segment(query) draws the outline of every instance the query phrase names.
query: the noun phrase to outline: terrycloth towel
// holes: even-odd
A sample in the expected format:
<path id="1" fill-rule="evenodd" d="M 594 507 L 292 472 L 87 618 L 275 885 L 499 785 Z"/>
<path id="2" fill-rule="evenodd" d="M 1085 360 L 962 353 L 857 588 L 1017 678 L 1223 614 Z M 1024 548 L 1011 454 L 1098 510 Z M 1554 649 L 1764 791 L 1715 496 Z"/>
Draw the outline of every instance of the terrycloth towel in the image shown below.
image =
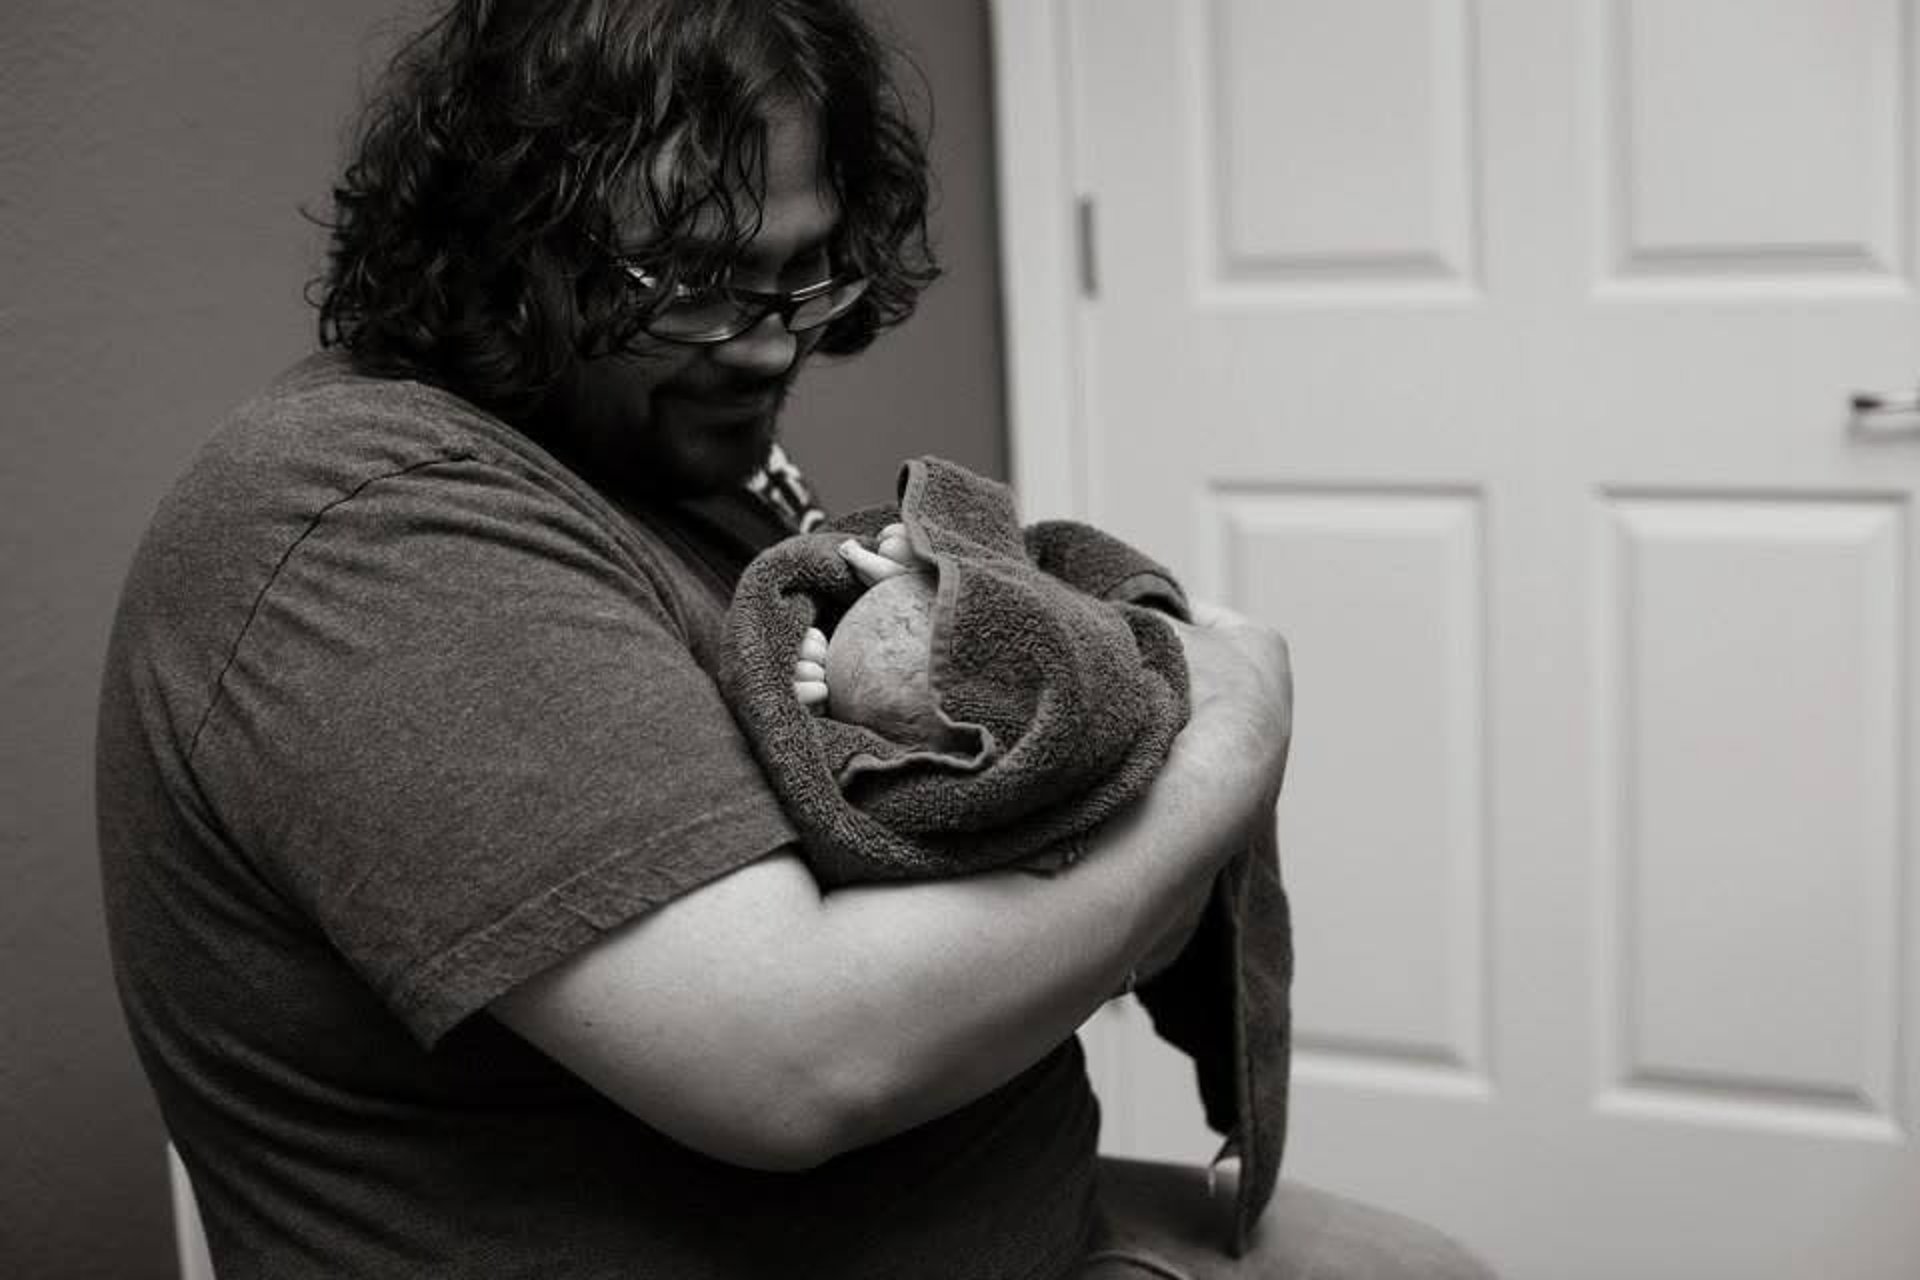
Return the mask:
<path id="1" fill-rule="evenodd" d="M 802 833 L 809 862 L 823 884 L 953 875 L 1011 865 L 1044 866 L 1147 788 L 1188 714 L 1185 655 L 1163 614 L 1187 617 L 1186 597 L 1167 571 L 1125 544 L 1083 523 L 1053 520 L 1022 529 L 1008 488 L 936 457 L 904 467 L 898 511 L 877 507 L 834 522 L 832 531 L 792 536 L 761 553 L 741 576 L 730 612 L 721 686 L 775 790 Z M 1242 1162 L 1228 1248 L 1240 1254 L 1276 1180 L 1285 1131 L 1291 948 L 1270 821 L 1222 873 L 1196 936 L 1173 965 L 1138 990 L 1158 1033 L 1193 1057 L 1207 1120 Z M 804 709 L 792 690 L 793 664 L 808 626 L 828 631 L 865 588 L 836 550 L 847 536 L 871 536 L 896 517 L 935 577 L 929 676 L 947 733 L 937 745 L 905 744 Z"/>
<path id="2" fill-rule="evenodd" d="M 792 666 L 807 626 L 830 628 L 865 588 L 836 550 L 846 533 L 802 535 L 772 546 L 748 566 L 735 591 L 722 682 L 773 784 L 806 837 L 815 871 L 825 883 L 962 873 L 1031 860 L 1086 832 L 1146 789 L 1187 716 L 1184 651 L 1161 614 L 1138 605 L 1104 603 L 1032 562 L 1007 488 L 935 458 L 906 466 L 899 516 L 915 551 L 936 570 L 929 675 L 950 737 L 936 746 L 897 743 L 866 728 L 807 713 L 792 694 Z"/>

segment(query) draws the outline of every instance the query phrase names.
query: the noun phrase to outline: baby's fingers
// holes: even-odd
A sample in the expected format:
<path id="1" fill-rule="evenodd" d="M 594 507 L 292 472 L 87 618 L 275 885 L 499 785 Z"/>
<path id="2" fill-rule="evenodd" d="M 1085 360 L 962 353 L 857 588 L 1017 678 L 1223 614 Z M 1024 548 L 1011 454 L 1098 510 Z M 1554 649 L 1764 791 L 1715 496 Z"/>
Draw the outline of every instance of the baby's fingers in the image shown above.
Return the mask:
<path id="1" fill-rule="evenodd" d="M 796 679 L 793 685 L 795 696 L 802 706 L 816 713 L 824 710 L 828 697 L 828 688 L 824 681 Z"/>

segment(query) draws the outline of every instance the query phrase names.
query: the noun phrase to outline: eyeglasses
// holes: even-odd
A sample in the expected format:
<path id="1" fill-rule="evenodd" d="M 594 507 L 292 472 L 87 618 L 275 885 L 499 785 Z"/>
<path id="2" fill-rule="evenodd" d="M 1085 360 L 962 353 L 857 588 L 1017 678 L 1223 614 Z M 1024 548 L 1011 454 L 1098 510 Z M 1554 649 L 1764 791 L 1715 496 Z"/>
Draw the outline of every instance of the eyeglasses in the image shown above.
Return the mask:
<path id="1" fill-rule="evenodd" d="M 870 283 L 865 276 L 833 277 L 791 292 L 765 292 L 721 284 L 701 285 L 673 284 L 669 290 L 656 272 L 632 260 L 615 259 L 631 281 L 646 313 L 640 328 L 651 337 L 678 343 L 711 344 L 726 342 L 754 328 L 769 314 L 777 314 L 789 332 L 800 333 L 819 328 L 847 312 L 861 297 Z"/>

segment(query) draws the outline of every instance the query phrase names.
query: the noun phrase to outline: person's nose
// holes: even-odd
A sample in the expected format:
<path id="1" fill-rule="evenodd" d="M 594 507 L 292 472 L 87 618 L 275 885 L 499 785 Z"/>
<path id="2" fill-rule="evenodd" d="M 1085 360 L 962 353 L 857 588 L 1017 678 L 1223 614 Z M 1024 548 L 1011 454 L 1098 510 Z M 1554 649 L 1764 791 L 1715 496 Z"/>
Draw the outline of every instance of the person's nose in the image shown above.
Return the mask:
<path id="1" fill-rule="evenodd" d="M 770 312 L 750 329 L 714 347 L 712 355 L 714 360 L 730 368 L 760 377 L 773 377 L 786 373 L 798 354 L 799 342 L 779 315 Z"/>

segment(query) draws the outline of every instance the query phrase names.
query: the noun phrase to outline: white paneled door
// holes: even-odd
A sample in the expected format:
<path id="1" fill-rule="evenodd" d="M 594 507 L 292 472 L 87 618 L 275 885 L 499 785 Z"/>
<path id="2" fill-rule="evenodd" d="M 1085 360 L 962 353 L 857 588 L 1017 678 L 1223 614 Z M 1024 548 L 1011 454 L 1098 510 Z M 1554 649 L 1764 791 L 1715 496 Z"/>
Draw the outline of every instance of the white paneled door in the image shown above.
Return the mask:
<path id="1" fill-rule="evenodd" d="M 1853 392 L 1910 393 L 1920 382 L 1915 4 L 1910 0 L 1006 0 L 997 9 L 1017 475 L 1031 513 L 1078 513 L 1161 555 L 1191 584 L 1283 629 L 1293 640 L 1298 692 L 1295 753 L 1279 821 L 1298 942 L 1295 1119 L 1286 1173 L 1442 1223 L 1522 1280 L 1920 1278 L 1920 872 L 1915 853 L 1920 413 L 1854 411 Z M 1093 1027 L 1112 1149 L 1188 1158 L 1210 1154 L 1184 1065 L 1150 1046 L 1136 1011 Z"/>

